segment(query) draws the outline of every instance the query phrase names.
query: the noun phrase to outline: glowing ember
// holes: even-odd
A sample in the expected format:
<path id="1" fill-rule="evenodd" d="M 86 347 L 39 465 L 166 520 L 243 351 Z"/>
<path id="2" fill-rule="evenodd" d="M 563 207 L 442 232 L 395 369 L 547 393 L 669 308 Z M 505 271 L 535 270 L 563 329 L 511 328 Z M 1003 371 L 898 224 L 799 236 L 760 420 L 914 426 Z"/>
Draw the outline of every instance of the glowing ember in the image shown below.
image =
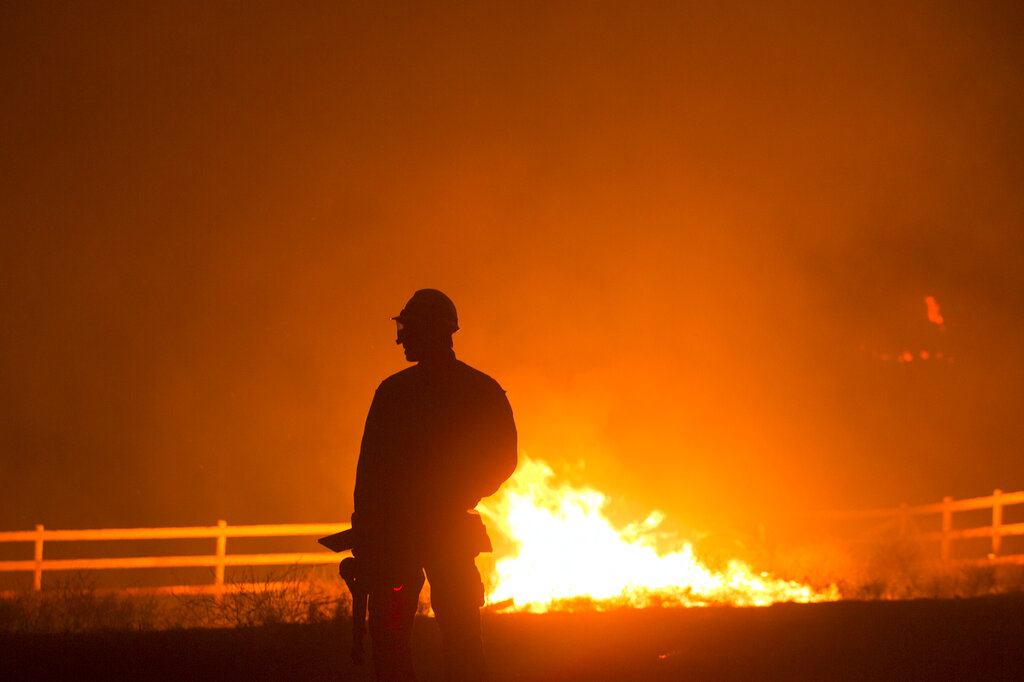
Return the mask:
<path id="1" fill-rule="evenodd" d="M 513 600 L 516 609 L 540 612 L 572 608 L 579 603 L 596 609 L 624 606 L 693 606 L 721 603 L 737 605 L 765 605 L 780 601 L 811 602 L 839 599 L 835 586 L 821 593 L 796 582 L 775 579 L 764 573 L 756 574 L 742 562 L 733 559 L 722 573 L 710 570 L 698 561 L 690 543 L 679 543 L 677 551 L 659 555 L 652 543 L 653 533 L 663 518 L 656 510 L 643 522 L 617 531 L 601 513 L 607 498 L 599 491 L 552 485 L 553 472 L 544 462 L 524 457 L 515 475 L 494 496 L 480 503 L 478 509 L 488 522 L 488 527 L 512 541 L 515 546 L 511 556 L 496 558 L 497 579 L 487 598 L 491 604 Z"/>
<path id="2" fill-rule="evenodd" d="M 944 319 L 940 312 L 940 308 L 935 298 L 931 296 L 926 296 L 925 301 L 927 308 L 927 316 L 929 321 L 939 326 L 944 331 Z"/>

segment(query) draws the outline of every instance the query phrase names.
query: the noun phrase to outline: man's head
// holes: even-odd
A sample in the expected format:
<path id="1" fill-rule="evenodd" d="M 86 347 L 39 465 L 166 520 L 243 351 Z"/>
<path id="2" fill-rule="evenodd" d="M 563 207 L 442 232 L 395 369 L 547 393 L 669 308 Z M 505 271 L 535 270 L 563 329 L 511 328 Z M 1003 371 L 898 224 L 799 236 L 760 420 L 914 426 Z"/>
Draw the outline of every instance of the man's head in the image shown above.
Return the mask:
<path id="1" fill-rule="evenodd" d="M 407 360 L 418 362 L 431 355 L 452 348 L 452 334 L 459 329 L 456 309 L 452 301 L 443 293 L 434 289 L 423 289 L 416 292 L 399 315 L 393 318 L 398 325 L 396 343 L 403 345 Z"/>

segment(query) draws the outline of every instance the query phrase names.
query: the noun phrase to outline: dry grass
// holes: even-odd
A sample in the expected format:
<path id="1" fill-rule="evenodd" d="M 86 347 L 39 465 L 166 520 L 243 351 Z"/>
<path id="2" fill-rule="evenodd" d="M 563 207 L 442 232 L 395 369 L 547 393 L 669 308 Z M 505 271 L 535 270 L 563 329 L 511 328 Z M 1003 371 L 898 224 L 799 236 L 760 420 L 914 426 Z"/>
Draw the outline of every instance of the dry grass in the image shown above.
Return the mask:
<path id="1" fill-rule="evenodd" d="M 222 596 L 180 594 L 176 595 L 132 594 L 99 588 L 80 574 L 59 583 L 55 588 L 37 592 L 22 592 L 0 599 L 0 633 L 71 633 L 95 631 L 132 631 L 200 628 L 238 628 L 285 624 L 326 623 L 350 612 L 351 599 L 340 579 L 329 580 L 295 566 L 278 572 L 264 573 L 258 577 L 251 571 L 237 577 L 239 592 Z"/>
<path id="2" fill-rule="evenodd" d="M 0 632 L 26 632 L 31 633 L 78 632 L 102 630 L 150 630 L 165 627 L 166 608 L 155 595 L 130 596 L 96 589 L 94 585 L 79 575 L 58 584 L 56 588 L 42 592 L 24 592 L 0 599 Z"/>
<path id="3" fill-rule="evenodd" d="M 1024 592 L 1024 566 L 1009 564 L 976 565 L 941 561 L 934 557 L 930 547 L 923 546 L 911 536 L 874 538 L 870 541 L 850 542 L 823 541 L 774 552 L 769 563 L 779 576 L 800 581 L 817 588 L 835 583 L 844 599 L 867 600 L 971 598 Z"/>
<path id="4" fill-rule="evenodd" d="M 199 627 L 253 627 L 270 625 L 327 622 L 351 611 L 351 598 L 340 579 L 328 580 L 312 578 L 307 571 L 292 567 L 279 572 L 256 576 L 251 570 L 241 575 L 237 581 L 241 588 L 237 593 L 220 596 L 208 595 L 184 595 L 177 597 L 179 609 L 185 615 L 184 622 L 195 623 Z"/>

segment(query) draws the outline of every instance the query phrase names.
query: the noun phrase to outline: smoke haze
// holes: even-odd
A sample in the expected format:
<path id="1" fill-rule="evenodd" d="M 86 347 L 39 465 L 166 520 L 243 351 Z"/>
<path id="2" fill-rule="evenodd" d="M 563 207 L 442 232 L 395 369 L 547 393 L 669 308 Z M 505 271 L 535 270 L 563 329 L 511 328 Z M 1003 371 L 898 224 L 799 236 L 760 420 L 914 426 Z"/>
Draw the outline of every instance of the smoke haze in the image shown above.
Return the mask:
<path id="1" fill-rule="evenodd" d="M 10 4 L 0 11 L 0 121 L 5 131 L 0 208 L 5 244 L 1 254 L 0 528 L 116 526 L 347 520 L 362 426 L 376 384 L 406 366 L 390 320 L 417 288 L 440 288 L 459 306 L 458 356 L 501 382 L 516 413 L 521 449 L 638 508 L 660 508 L 683 526 L 832 507 L 886 506 L 1023 489 L 1021 394 L 1024 121 L 1022 18 L 1016 3 L 780 3 L 514 3 L 441 9 L 432 3 L 328 3 L 232 5 Z M 946 330 L 927 320 L 926 295 L 940 304 Z"/>

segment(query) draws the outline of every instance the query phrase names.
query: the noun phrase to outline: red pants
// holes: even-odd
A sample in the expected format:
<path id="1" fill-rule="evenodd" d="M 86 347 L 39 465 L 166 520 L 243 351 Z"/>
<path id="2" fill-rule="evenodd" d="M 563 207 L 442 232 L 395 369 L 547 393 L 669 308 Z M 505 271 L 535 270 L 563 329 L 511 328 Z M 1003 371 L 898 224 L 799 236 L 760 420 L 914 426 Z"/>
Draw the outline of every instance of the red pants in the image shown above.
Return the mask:
<path id="1" fill-rule="evenodd" d="M 472 556 L 455 558 L 447 557 L 424 560 L 421 566 L 411 566 L 387 572 L 393 577 L 372 581 L 369 593 L 369 630 L 372 640 L 373 656 L 377 679 L 383 682 L 415 680 L 412 659 L 412 628 L 425 573 L 430 584 L 431 604 L 441 636 L 446 680 L 452 682 L 483 680 L 484 666 L 479 607 L 484 604 L 484 589 Z"/>

